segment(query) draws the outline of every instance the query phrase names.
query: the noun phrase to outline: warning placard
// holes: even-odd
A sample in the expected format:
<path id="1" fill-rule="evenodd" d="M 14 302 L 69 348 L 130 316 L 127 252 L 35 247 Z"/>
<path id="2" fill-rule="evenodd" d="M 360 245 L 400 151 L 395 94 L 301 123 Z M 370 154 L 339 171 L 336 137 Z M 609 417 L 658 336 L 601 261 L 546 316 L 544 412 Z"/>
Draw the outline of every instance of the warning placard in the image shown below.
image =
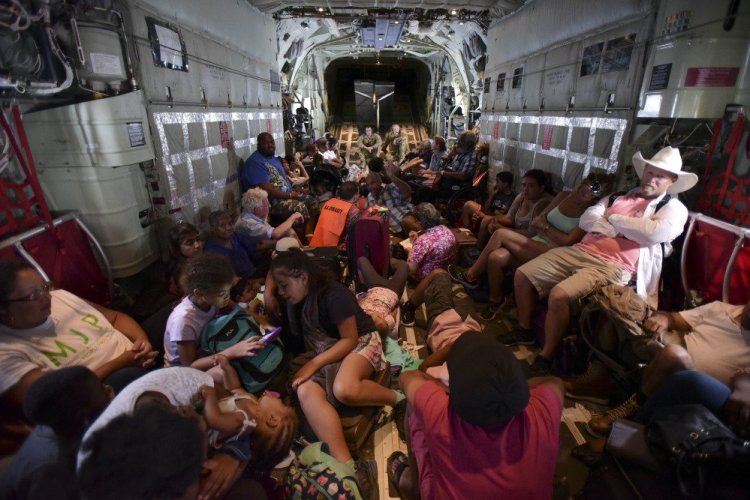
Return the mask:
<path id="1" fill-rule="evenodd" d="M 688 68 L 686 75 L 685 82 L 685 87 L 730 87 L 735 85 L 739 71 L 739 67 L 695 67 L 693 68 Z"/>
<path id="2" fill-rule="evenodd" d="M 127 130 L 129 138 L 130 146 L 135 147 L 144 146 L 146 143 L 144 129 L 142 122 L 127 122 Z"/>

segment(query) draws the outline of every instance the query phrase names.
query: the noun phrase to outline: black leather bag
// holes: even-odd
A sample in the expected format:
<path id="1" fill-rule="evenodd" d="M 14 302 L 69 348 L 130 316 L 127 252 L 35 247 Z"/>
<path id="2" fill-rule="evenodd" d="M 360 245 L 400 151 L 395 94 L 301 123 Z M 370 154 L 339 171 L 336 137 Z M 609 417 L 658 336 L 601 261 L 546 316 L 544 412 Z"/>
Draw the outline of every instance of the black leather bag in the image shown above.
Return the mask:
<path id="1" fill-rule="evenodd" d="M 703 495 L 708 485 L 738 486 L 744 489 L 750 486 L 750 441 L 742 440 L 703 405 L 677 405 L 657 409 L 647 426 L 647 440 L 653 452 L 663 460 L 668 463 L 675 473 L 680 490 L 683 495 L 694 497 Z"/>

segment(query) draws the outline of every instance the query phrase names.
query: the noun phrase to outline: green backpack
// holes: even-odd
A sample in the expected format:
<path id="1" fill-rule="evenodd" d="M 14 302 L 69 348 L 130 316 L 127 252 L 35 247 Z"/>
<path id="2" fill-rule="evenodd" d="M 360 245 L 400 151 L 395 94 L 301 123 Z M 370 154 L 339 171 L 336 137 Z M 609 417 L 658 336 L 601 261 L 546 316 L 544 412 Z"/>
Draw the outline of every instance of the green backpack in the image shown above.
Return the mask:
<path id="1" fill-rule="evenodd" d="M 209 354 L 217 354 L 243 340 L 256 336 L 262 336 L 263 334 L 255 319 L 246 314 L 241 308 L 237 307 L 232 311 L 209 322 L 204 328 L 199 341 L 199 350 Z M 241 381 L 246 390 L 252 393 L 257 393 L 262 391 L 281 367 L 284 352 L 272 341 L 253 356 L 231 360 L 231 364 L 237 371 Z"/>
<path id="2" fill-rule="evenodd" d="M 294 500 L 362 500 L 362 496 L 356 478 L 356 473 L 353 467 L 339 461 L 329 454 L 328 446 L 320 441 L 306 446 L 289 468 L 285 483 L 285 497 Z"/>

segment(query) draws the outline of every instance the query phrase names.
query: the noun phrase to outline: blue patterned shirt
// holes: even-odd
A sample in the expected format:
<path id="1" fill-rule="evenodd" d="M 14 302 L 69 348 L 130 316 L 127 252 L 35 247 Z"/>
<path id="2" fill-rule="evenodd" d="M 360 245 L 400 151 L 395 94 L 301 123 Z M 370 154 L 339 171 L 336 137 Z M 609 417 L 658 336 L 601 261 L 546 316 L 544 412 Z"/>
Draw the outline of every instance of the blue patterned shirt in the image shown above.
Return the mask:
<path id="1" fill-rule="evenodd" d="M 466 173 L 471 178 L 473 178 L 475 171 L 480 163 L 481 157 L 474 151 L 466 153 L 458 153 L 452 161 L 451 168 L 453 172 L 462 173 Z"/>
<path id="2" fill-rule="evenodd" d="M 394 184 L 383 184 L 379 195 L 375 197 L 372 192 L 367 195 L 368 206 L 379 205 L 389 208 L 389 219 L 390 229 L 394 232 L 400 232 L 402 229 L 402 222 L 405 215 L 414 209 L 409 199 L 405 197 L 398 187 Z"/>

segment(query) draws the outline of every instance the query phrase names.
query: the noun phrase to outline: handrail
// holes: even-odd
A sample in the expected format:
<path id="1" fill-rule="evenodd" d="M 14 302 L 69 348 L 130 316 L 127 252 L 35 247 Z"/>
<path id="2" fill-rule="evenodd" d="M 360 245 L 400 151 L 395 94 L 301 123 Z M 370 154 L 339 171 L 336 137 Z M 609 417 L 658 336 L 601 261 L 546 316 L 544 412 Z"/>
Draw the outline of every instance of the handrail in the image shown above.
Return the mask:
<path id="1" fill-rule="evenodd" d="M 745 228 L 723 221 L 716 219 L 698 212 L 689 212 L 689 218 L 690 222 L 686 234 L 681 255 L 680 267 L 682 286 L 689 306 L 694 307 L 696 306 L 690 295 L 687 280 L 686 271 L 687 249 L 690 239 L 694 232 L 696 224 L 700 221 L 734 234 L 737 236 L 734 247 L 726 266 L 722 283 L 722 301 L 729 303 L 729 288 L 733 269 L 740 251 L 746 239 L 750 239 L 750 228 Z"/>
<path id="2" fill-rule="evenodd" d="M 684 295 L 685 295 L 686 306 L 692 308 L 697 306 L 690 293 L 687 281 L 686 265 L 687 263 L 687 251 L 688 245 L 698 219 L 697 217 L 689 216 L 689 224 L 685 236 L 681 251 L 680 262 L 680 276 Z"/>
<path id="3" fill-rule="evenodd" d="M 80 211 L 74 210 L 53 218 L 52 223 L 54 228 L 73 219 L 87 236 L 103 266 L 107 279 L 107 283 L 110 297 L 114 297 L 114 288 L 112 272 L 110 263 L 100 244 L 96 239 L 88 227 L 80 220 Z M 49 229 L 46 223 L 42 222 L 36 226 L 23 232 L 0 241 L 0 250 L 9 247 L 14 247 L 18 253 L 36 269 L 45 280 L 49 280 L 48 276 L 35 259 L 27 252 L 23 246 L 23 242 L 43 233 Z"/>

